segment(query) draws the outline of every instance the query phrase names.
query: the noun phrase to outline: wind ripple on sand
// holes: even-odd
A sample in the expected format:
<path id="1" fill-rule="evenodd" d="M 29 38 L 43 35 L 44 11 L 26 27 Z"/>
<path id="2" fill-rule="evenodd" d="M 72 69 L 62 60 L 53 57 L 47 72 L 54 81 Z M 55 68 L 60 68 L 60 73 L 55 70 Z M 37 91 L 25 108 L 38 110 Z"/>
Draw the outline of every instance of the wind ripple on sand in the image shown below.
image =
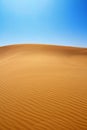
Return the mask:
<path id="1" fill-rule="evenodd" d="M 10 49 L 6 49 L 7 52 L 8 50 L 8 55 L 4 54 L 4 52 L 1 56 L 0 65 L 0 130 L 87 130 L 87 63 L 87 57 L 86 50 L 82 52 L 80 48 L 80 53 L 79 55 L 79 50 L 77 48 L 78 55 L 77 53 L 73 55 L 74 47 L 72 50 L 72 57 L 67 57 L 68 56 L 70 52 L 66 52 L 70 48 L 66 49 L 58 47 L 59 52 L 57 54 L 57 47 L 52 50 L 52 46 L 51 48 L 47 46 L 37 47 L 40 45 L 34 46 L 29 46 L 20 47 L 21 45 L 17 48 L 18 47 L 12 47 L 13 51 L 9 52 Z M 26 53 L 26 54 L 23 52 L 26 52 L 26 47 L 28 52 L 28 48 L 31 47 L 33 55 Z M 71 58 L 73 59 L 73 67 L 71 63 L 72 62 Z M 39 53 L 37 56 L 37 49 Z M 79 68 L 77 67 L 78 65 L 79 63 Z M 25 54 L 23 56 L 22 53 L 23 53 Z M 2 53 L 4 50 L 4 48 L 3 49 Z M 84 55 L 82 54 L 85 53 Z M 11 56 L 10 58 L 8 57 Z"/>

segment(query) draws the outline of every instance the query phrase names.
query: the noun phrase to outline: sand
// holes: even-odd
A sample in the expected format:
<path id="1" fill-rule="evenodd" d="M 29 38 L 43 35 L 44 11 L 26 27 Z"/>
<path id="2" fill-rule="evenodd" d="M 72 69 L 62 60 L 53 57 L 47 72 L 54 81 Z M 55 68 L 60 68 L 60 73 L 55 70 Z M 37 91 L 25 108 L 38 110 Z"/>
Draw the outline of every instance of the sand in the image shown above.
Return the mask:
<path id="1" fill-rule="evenodd" d="M 87 130 L 87 48 L 81 48 L 67 47 L 47 45 L 10 45 L 8 46 L 0 47 L 0 130 Z"/>

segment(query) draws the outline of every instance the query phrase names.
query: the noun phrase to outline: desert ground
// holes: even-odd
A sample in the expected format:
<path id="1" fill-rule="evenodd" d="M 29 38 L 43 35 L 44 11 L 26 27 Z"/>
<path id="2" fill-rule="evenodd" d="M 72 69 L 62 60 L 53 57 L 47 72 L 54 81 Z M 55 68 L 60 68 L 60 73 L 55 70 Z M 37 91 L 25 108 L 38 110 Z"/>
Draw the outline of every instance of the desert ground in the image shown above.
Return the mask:
<path id="1" fill-rule="evenodd" d="M 0 47 L 0 130 L 87 130 L 87 48 L 83 48 L 69 47 L 60 46 L 46 45 L 25 44 L 23 45 L 12 45 Z"/>

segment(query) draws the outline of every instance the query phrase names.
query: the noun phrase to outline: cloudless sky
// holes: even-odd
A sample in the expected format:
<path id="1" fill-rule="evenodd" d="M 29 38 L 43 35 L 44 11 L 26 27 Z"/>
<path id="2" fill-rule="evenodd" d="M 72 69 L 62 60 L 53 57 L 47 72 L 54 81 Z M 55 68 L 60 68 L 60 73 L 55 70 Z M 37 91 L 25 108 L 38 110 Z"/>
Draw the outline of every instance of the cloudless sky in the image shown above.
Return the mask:
<path id="1" fill-rule="evenodd" d="M 22 43 L 35 43 L 50 44 L 65 45 L 76 46 L 87 47 L 87 0 L 0 0 L 0 46 L 9 44 Z"/>

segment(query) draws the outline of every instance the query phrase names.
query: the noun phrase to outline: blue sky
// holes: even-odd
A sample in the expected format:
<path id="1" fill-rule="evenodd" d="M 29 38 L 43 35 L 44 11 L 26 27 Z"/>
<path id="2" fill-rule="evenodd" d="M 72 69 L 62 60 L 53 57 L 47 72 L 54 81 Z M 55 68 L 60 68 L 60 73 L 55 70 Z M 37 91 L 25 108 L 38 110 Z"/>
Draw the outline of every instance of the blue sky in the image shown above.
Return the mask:
<path id="1" fill-rule="evenodd" d="M 0 0 L 0 46 L 3 45 L 19 43 L 33 43 L 52 44 L 63 45 L 76 46 L 87 47 L 87 0 Z"/>

